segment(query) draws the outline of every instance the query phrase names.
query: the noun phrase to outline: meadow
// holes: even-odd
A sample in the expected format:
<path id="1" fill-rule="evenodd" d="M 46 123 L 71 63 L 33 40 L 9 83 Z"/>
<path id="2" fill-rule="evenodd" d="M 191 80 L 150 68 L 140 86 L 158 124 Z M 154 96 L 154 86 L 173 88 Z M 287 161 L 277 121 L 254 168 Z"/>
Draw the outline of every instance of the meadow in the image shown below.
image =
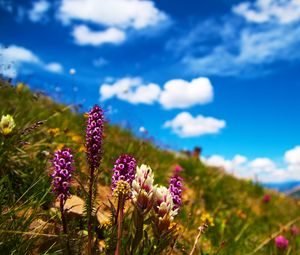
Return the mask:
<path id="1" fill-rule="evenodd" d="M 206 166 L 197 158 L 159 148 L 148 137 L 138 138 L 129 130 L 110 124 L 101 108 L 94 108 L 88 113 L 80 113 L 70 106 L 56 102 L 41 92 L 31 91 L 27 85 L 20 83 L 13 85 L 7 81 L 0 80 L 0 118 L 6 116 L 6 123 L 1 121 L 0 128 L 0 254 L 212 254 L 246 255 L 257 254 L 300 254 L 300 238 L 298 232 L 300 216 L 300 201 L 271 190 L 264 189 L 261 185 L 250 180 L 238 179 L 221 169 Z M 62 158 L 70 163 L 68 172 L 73 173 L 63 181 L 60 171 L 60 163 Z M 120 176 L 124 168 L 128 169 L 128 178 Z M 98 135 L 97 139 L 92 138 L 95 131 Z"/>

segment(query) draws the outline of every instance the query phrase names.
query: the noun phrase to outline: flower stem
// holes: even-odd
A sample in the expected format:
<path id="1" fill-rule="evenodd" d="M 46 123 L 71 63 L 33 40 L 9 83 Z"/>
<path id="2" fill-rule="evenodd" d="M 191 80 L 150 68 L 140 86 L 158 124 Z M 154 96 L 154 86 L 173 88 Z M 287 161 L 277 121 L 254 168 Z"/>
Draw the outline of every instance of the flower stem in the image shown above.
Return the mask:
<path id="1" fill-rule="evenodd" d="M 139 244 L 143 237 L 143 231 L 144 219 L 144 215 L 140 212 L 138 208 L 136 207 L 134 212 L 134 216 L 135 234 L 133 241 L 132 240 L 131 254 L 134 254 L 136 250 L 137 249 Z"/>
<path id="2" fill-rule="evenodd" d="M 120 255 L 120 251 L 122 235 L 122 227 L 124 212 L 124 206 L 125 198 L 123 194 L 122 193 L 119 197 L 118 202 L 119 211 L 118 216 L 118 229 L 117 244 L 115 252 L 115 255 Z"/>
<path id="3" fill-rule="evenodd" d="M 64 200 L 61 196 L 60 201 L 60 209 L 62 222 L 63 228 L 63 232 L 66 236 L 67 253 L 68 255 L 71 254 L 70 246 L 69 242 L 67 226 L 66 221 L 64 210 Z"/>
<path id="4" fill-rule="evenodd" d="M 88 216 L 87 214 L 88 220 L 88 254 L 91 255 L 92 253 L 93 242 L 92 223 L 92 203 L 93 195 L 94 177 L 94 168 L 95 167 L 91 166 L 90 171 L 90 181 L 89 185 L 88 202 L 87 208 L 88 210 Z"/>

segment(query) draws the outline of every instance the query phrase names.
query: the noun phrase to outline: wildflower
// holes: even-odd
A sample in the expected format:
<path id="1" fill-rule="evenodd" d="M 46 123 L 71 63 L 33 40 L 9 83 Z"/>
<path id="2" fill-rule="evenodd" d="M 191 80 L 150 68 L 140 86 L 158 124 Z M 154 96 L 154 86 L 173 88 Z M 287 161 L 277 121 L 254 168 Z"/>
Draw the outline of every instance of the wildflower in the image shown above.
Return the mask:
<path id="1" fill-rule="evenodd" d="M 49 135 L 53 136 L 54 137 L 55 137 L 59 134 L 60 130 L 59 128 L 49 128 L 47 131 Z"/>
<path id="2" fill-rule="evenodd" d="M 118 197 L 121 195 L 125 195 L 130 194 L 130 186 L 128 182 L 123 180 L 119 180 L 116 184 L 116 186 L 113 193 L 114 193 L 115 196 Z"/>
<path id="3" fill-rule="evenodd" d="M 124 206 L 127 199 L 131 197 L 131 185 L 133 180 L 135 176 L 136 162 L 135 158 L 129 155 L 125 154 L 119 157 L 116 161 L 113 170 L 112 182 L 111 186 L 113 193 L 118 199 L 118 206 L 116 215 L 115 224 L 116 222 L 118 227 L 117 234 L 118 232 L 117 239 L 117 243 L 115 253 L 117 255 L 119 255 L 121 250 L 122 227 L 124 214 Z"/>
<path id="4" fill-rule="evenodd" d="M 77 143 L 80 143 L 82 140 L 81 136 L 80 136 L 76 134 L 73 134 L 73 132 L 70 136 L 72 140 L 73 141 Z"/>
<path id="5" fill-rule="evenodd" d="M 183 169 L 178 163 L 176 166 L 175 164 L 174 170 L 174 174 L 179 174 L 182 170 L 183 172 Z"/>
<path id="6" fill-rule="evenodd" d="M 66 148 L 64 148 L 64 149 L 56 151 L 54 154 L 54 159 L 52 160 L 53 168 L 54 171 L 51 175 L 52 179 L 53 179 L 52 184 L 53 191 L 56 195 L 59 198 L 64 201 L 69 197 L 70 197 L 70 185 L 72 174 L 74 170 L 73 166 L 72 165 L 74 161 L 70 149 Z"/>
<path id="7" fill-rule="evenodd" d="M 275 244 L 278 249 L 287 249 L 289 242 L 284 236 L 280 235 L 281 236 L 277 236 L 275 239 Z"/>
<path id="8" fill-rule="evenodd" d="M 182 181 L 183 179 L 177 174 L 175 174 L 175 175 L 171 177 L 169 184 L 169 190 L 172 196 L 174 207 L 173 205 L 173 209 L 176 209 L 180 207 L 182 203 Z"/>
<path id="9" fill-rule="evenodd" d="M 86 140 L 87 156 L 89 164 L 91 168 L 96 169 L 99 167 L 102 155 L 101 156 L 102 151 L 101 151 L 103 136 L 103 128 L 104 120 L 103 111 L 99 106 L 95 105 L 88 114 L 87 126 L 86 131 Z"/>
<path id="10" fill-rule="evenodd" d="M 154 191 L 154 195 L 153 208 L 155 212 L 157 217 L 155 220 L 155 224 L 159 232 L 161 233 L 167 230 L 169 230 L 170 225 L 177 214 L 178 213 L 178 209 L 174 209 L 173 199 L 171 194 L 169 190 L 165 187 L 161 186 L 159 187 L 155 187 Z"/>
<path id="11" fill-rule="evenodd" d="M 161 187 L 156 187 L 154 190 L 154 210 L 157 214 L 158 216 L 162 218 L 167 217 L 172 221 L 175 215 L 176 216 L 178 212 L 178 209 L 174 209 L 173 199 L 171 194 L 169 190 L 165 187 L 163 186 L 159 186 Z"/>
<path id="12" fill-rule="evenodd" d="M 152 173 L 152 169 L 148 166 L 144 164 L 140 165 L 142 166 L 136 168 L 136 171 L 135 178 L 132 183 L 132 197 L 133 201 L 137 206 L 140 210 L 142 212 L 143 210 L 150 209 L 152 205 L 153 191 L 154 174 Z"/>
<path id="13" fill-rule="evenodd" d="M 120 183 L 126 182 L 128 183 L 130 188 L 135 176 L 136 162 L 135 158 L 129 155 L 125 154 L 122 154 L 116 161 L 113 170 L 112 183 L 111 187 L 114 192 L 117 187 L 117 183 L 121 181 L 123 181 Z M 125 195 L 129 195 L 129 190 L 127 190 Z M 118 189 L 116 192 L 120 191 L 118 187 Z"/>
<path id="14" fill-rule="evenodd" d="M 204 223 L 209 225 L 210 226 L 214 226 L 215 224 L 214 225 L 214 220 L 213 218 L 209 213 L 206 212 L 202 213 L 202 214 L 200 219 L 203 224 L 204 224 Z"/>
<path id="15" fill-rule="evenodd" d="M 86 152 L 86 150 L 85 146 L 82 145 L 80 146 L 78 151 L 81 152 Z"/>
<path id="16" fill-rule="evenodd" d="M 266 204 L 270 202 L 271 198 L 271 195 L 267 194 L 265 194 L 263 198 L 263 202 Z"/>
<path id="17" fill-rule="evenodd" d="M 16 87 L 16 91 L 19 93 L 23 91 L 28 90 L 28 89 L 27 85 L 21 82 L 19 82 Z"/>
<path id="18" fill-rule="evenodd" d="M 87 208 L 88 228 L 88 254 L 92 254 L 93 238 L 93 230 L 92 232 L 93 224 L 92 220 L 93 202 L 93 195 L 95 175 L 95 171 L 99 168 L 102 155 L 103 130 L 104 126 L 104 119 L 103 110 L 99 106 L 95 105 L 89 112 L 88 115 L 86 133 L 86 147 L 87 159 L 89 164 L 90 172 L 90 178 L 88 196 Z M 71 75 L 73 73 L 70 70 Z M 75 75 L 75 69 L 74 73 Z"/>
<path id="19" fill-rule="evenodd" d="M 66 145 L 62 143 L 58 143 L 56 147 L 56 150 L 62 150 L 65 146 Z"/>
<path id="20" fill-rule="evenodd" d="M 101 222 L 101 227 L 104 228 L 109 228 L 112 224 L 112 223 L 110 219 L 107 219 Z"/>
<path id="21" fill-rule="evenodd" d="M 292 226 L 290 230 L 292 235 L 295 236 L 299 234 L 299 230 L 297 226 L 293 225 L 295 226 Z"/>
<path id="22" fill-rule="evenodd" d="M 11 133 L 15 126 L 15 122 L 12 116 L 8 114 L 6 115 L 2 115 L 2 117 L 0 123 L 0 132 L 4 135 L 9 135 L 7 134 Z"/>

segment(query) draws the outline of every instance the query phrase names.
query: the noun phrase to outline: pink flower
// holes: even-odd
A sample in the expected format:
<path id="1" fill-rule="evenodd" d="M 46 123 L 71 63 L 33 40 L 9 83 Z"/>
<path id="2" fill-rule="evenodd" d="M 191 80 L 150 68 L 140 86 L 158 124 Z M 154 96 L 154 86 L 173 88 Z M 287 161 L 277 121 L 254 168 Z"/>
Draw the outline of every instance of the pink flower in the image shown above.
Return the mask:
<path id="1" fill-rule="evenodd" d="M 295 236 L 299 234 L 299 230 L 297 226 L 296 228 L 295 224 L 294 226 L 292 226 L 290 230 L 292 235 Z"/>
<path id="2" fill-rule="evenodd" d="M 177 174 L 179 174 L 183 169 L 180 165 L 176 164 L 178 165 L 175 165 L 174 169 L 174 173 Z"/>
<path id="3" fill-rule="evenodd" d="M 281 236 L 277 236 L 275 239 L 275 244 L 278 249 L 287 249 L 289 242 L 284 236 L 280 235 Z"/>
<path id="4" fill-rule="evenodd" d="M 263 202 L 265 203 L 269 203 L 271 199 L 271 195 L 267 194 L 265 194 L 263 198 Z"/>

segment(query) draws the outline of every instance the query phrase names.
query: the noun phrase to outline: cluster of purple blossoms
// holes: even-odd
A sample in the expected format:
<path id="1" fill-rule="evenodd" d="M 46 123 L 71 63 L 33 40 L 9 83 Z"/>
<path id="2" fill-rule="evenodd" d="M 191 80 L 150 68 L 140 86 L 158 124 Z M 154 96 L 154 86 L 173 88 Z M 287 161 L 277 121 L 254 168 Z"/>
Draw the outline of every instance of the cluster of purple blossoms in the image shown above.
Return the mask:
<path id="1" fill-rule="evenodd" d="M 96 169 L 98 168 L 100 164 L 102 151 L 101 151 L 103 136 L 104 118 L 103 111 L 99 106 L 95 105 L 90 111 L 88 114 L 87 126 L 86 131 L 86 144 L 88 163 L 89 161 L 90 166 Z"/>
<path id="2" fill-rule="evenodd" d="M 182 189 L 183 183 L 182 185 L 183 178 L 181 177 L 177 174 L 176 174 L 170 178 L 169 185 L 169 190 L 171 194 L 173 201 L 173 208 L 171 209 L 175 210 L 181 206 L 182 202 Z"/>
<path id="3" fill-rule="evenodd" d="M 113 170 L 112 182 L 111 186 L 113 191 L 115 190 L 119 181 L 122 181 L 128 183 L 131 187 L 132 181 L 133 181 L 135 177 L 136 165 L 136 159 L 130 155 L 124 154 L 119 157 L 116 161 Z"/>
<path id="4" fill-rule="evenodd" d="M 278 249 L 280 249 L 284 250 L 288 248 L 289 242 L 284 236 L 280 235 L 281 236 L 277 236 L 275 239 L 275 244 Z"/>
<path id="5" fill-rule="evenodd" d="M 54 153 L 54 157 L 52 161 L 53 167 L 53 173 L 51 174 L 52 180 L 53 178 L 52 185 L 52 189 L 56 196 L 61 199 L 65 201 L 70 195 L 70 185 L 71 181 L 72 173 L 74 170 L 73 165 L 72 165 L 74 161 L 70 149 L 66 148 L 57 151 Z"/>

